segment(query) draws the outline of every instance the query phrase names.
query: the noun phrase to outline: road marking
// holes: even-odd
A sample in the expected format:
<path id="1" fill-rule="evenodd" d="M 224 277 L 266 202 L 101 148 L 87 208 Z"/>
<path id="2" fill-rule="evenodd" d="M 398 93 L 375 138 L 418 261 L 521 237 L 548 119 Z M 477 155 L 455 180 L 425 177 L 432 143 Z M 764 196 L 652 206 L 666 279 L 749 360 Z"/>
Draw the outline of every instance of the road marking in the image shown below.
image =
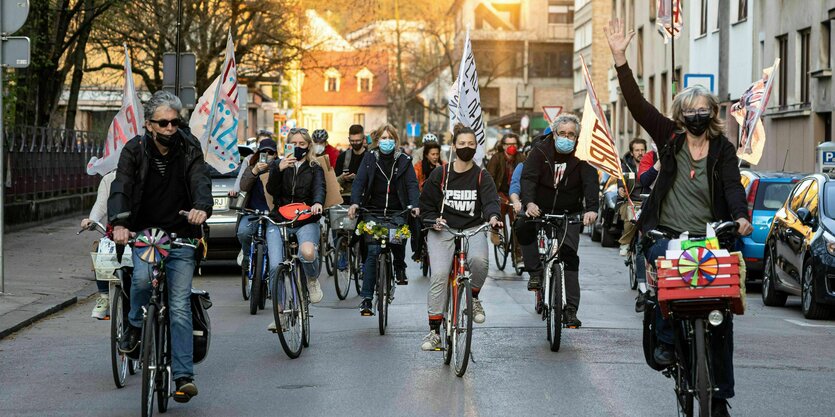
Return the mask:
<path id="1" fill-rule="evenodd" d="M 786 321 L 793 324 L 804 327 L 808 327 L 829 328 L 835 328 L 835 325 L 814 324 L 803 322 L 798 320 L 790 319 L 783 319 Z"/>

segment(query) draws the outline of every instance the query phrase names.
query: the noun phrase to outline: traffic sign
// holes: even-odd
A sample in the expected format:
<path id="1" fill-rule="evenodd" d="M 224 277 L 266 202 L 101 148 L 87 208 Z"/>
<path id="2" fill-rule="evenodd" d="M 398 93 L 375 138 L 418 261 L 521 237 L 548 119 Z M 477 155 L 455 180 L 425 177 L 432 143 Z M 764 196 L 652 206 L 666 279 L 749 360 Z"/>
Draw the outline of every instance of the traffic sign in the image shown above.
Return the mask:
<path id="1" fill-rule="evenodd" d="M 30 60 L 30 41 L 28 37 L 16 36 L 11 36 L 1 39 L 2 45 L 0 47 L 0 67 L 19 68 L 25 68 L 29 66 Z"/>
<path id="2" fill-rule="evenodd" d="M 29 13 L 29 0 L 0 0 L 0 33 L 5 33 L 10 34 L 15 32 L 21 28 L 26 21 Z"/>
<path id="3" fill-rule="evenodd" d="M 420 124 L 418 123 L 408 123 L 407 126 L 407 135 L 411 137 L 415 137 L 419 136 L 420 132 Z"/>
<path id="4" fill-rule="evenodd" d="M 688 73 L 683 76 L 683 88 L 687 88 L 691 86 L 701 85 L 709 89 L 713 93 L 715 94 L 715 78 L 714 74 L 704 74 Z"/>
<path id="5" fill-rule="evenodd" d="M 547 122 L 550 123 L 560 114 L 563 108 L 562 106 L 542 106 L 543 114 L 544 117 Z"/>
<path id="6" fill-rule="evenodd" d="M 520 128 L 523 130 L 528 128 L 530 122 L 530 118 L 528 115 L 524 115 L 520 120 Z"/>

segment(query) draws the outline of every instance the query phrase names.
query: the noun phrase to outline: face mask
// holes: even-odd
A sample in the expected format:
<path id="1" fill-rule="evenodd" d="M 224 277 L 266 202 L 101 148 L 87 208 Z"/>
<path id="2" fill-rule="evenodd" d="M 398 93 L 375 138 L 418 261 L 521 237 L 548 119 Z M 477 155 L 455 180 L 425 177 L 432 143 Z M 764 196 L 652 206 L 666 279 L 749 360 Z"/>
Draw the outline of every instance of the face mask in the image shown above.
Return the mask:
<path id="1" fill-rule="evenodd" d="M 364 146 L 363 143 L 358 143 L 356 144 L 351 144 L 352 149 L 356 152 L 356 151 L 360 151 L 363 147 Z"/>
<path id="2" fill-rule="evenodd" d="M 323 153 L 326 147 L 320 144 L 317 144 L 315 147 L 315 153 L 318 155 Z"/>
<path id="3" fill-rule="evenodd" d="M 172 146 L 177 135 L 176 133 L 171 135 L 167 135 L 157 132 L 156 131 L 155 137 L 158 143 L 163 146 L 167 148 Z"/>
<path id="4" fill-rule="evenodd" d="M 384 139 L 379 141 L 379 147 L 380 151 L 384 154 L 389 154 L 393 152 L 395 148 L 395 141 L 392 139 Z"/>
<path id="5" fill-rule="evenodd" d="M 701 115 L 697 114 L 690 116 L 685 116 L 685 126 L 690 133 L 696 136 L 700 136 L 705 133 L 710 124 L 711 120 L 710 115 Z"/>
<path id="6" fill-rule="evenodd" d="M 467 147 L 462 148 L 456 148 L 456 154 L 459 159 L 465 162 L 472 160 L 476 152 L 476 148 Z"/>
<path id="7" fill-rule="evenodd" d="M 506 149 L 506 153 L 511 156 L 514 156 L 518 151 L 516 145 L 511 145 Z"/>
<path id="8" fill-rule="evenodd" d="M 305 157 L 308 152 L 308 148 L 303 148 L 296 146 L 294 149 L 294 156 L 297 160 L 301 160 Z"/>
<path id="9" fill-rule="evenodd" d="M 556 151 L 562 154 L 569 154 L 573 151 L 575 146 L 575 142 L 565 137 L 557 137 L 555 143 Z"/>

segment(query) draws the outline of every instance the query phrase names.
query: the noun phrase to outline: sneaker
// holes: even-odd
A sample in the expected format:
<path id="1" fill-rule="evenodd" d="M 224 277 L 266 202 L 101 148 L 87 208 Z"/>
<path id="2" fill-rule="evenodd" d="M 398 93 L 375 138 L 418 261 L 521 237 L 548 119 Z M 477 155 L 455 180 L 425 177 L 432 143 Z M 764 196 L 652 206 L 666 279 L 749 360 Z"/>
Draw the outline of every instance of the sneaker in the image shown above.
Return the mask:
<path id="1" fill-rule="evenodd" d="M 344 253 L 345 252 L 341 252 L 338 257 L 337 264 L 337 269 L 340 270 L 346 270 L 348 267 L 348 261 Z"/>
<path id="2" fill-rule="evenodd" d="M 628 253 L 629 245 L 620 245 L 619 255 L 623 257 L 627 256 Z"/>
<path id="3" fill-rule="evenodd" d="M 716 398 L 715 397 L 712 399 L 711 410 L 711 417 L 730 417 L 728 409 L 730 406 L 726 399 Z"/>
<path id="4" fill-rule="evenodd" d="M 566 327 L 570 327 L 577 328 L 582 326 L 582 322 L 578 319 L 576 315 L 577 311 L 576 307 L 570 305 L 566 305 L 564 312 L 564 322 Z"/>
<path id="5" fill-rule="evenodd" d="M 659 365 L 664 366 L 668 366 L 672 364 L 674 357 L 672 349 L 672 346 L 667 345 L 663 342 L 659 342 L 658 346 L 655 348 L 653 356 L 655 362 Z"/>
<path id="6" fill-rule="evenodd" d="M 421 350 L 426 351 L 432 351 L 436 350 L 440 348 L 440 343 L 441 341 L 440 336 L 435 330 L 430 330 L 429 334 L 425 336 L 421 345 Z"/>
<path id="7" fill-rule="evenodd" d="M 284 332 L 288 331 L 289 326 L 288 326 L 286 314 L 281 314 L 279 319 L 281 326 L 282 332 Z M 277 328 L 276 323 L 277 322 L 273 321 L 268 326 L 267 330 L 273 333 L 277 333 Z"/>
<path id="8" fill-rule="evenodd" d="M 308 280 L 308 290 L 310 302 L 314 304 L 319 303 L 323 298 L 323 293 L 320 286 L 318 279 Z"/>
<path id="9" fill-rule="evenodd" d="M 100 293 L 95 305 L 92 311 L 91 317 L 95 318 L 99 320 L 105 320 L 109 315 L 109 295 L 105 293 Z"/>
<path id="10" fill-rule="evenodd" d="M 649 291 L 643 292 L 639 290 L 637 297 L 636 295 L 635 310 L 637 312 L 644 312 L 646 308 L 646 304 L 649 297 Z"/>
<path id="11" fill-rule="evenodd" d="M 406 276 L 406 272 L 405 268 L 399 268 L 395 270 L 395 276 L 397 285 L 408 285 L 408 277 Z"/>
<path id="12" fill-rule="evenodd" d="M 192 378 L 188 377 L 182 377 L 175 380 L 176 385 L 176 389 L 173 395 L 174 400 L 180 403 L 187 403 L 190 399 L 198 394 L 198 390 Z"/>
<path id="13" fill-rule="evenodd" d="M 243 266 L 243 262 L 244 256 L 242 250 L 240 250 L 239 253 L 236 258 L 236 263 L 241 266 Z"/>
<path id="14" fill-rule="evenodd" d="M 125 332 L 119 344 L 119 351 L 126 354 L 133 359 L 138 359 L 138 355 L 139 351 L 138 347 L 140 343 L 141 333 L 141 329 L 128 324 L 125 326 Z"/>
<path id="15" fill-rule="evenodd" d="M 361 311 L 361 316 L 372 316 L 374 315 L 372 299 L 366 298 L 364 298 L 359 307 Z"/>
<path id="16" fill-rule="evenodd" d="M 541 285 L 542 271 L 531 271 L 530 274 L 530 278 L 527 286 L 529 291 L 536 291 L 540 289 Z"/>
<path id="17" fill-rule="evenodd" d="M 482 305 L 480 299 L 473 299 L 473 321 L 478 324 L 481 324 L 485 322 L 485 313 Z"/>

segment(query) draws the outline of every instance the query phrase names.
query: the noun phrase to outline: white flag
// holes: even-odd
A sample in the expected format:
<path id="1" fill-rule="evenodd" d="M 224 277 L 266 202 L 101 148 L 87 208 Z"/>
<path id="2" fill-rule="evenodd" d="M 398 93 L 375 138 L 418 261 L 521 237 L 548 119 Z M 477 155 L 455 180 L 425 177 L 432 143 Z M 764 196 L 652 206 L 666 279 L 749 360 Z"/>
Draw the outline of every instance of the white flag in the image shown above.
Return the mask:
<path id="1" fill-rule="evenodd" d="M 88 175 L 104 175 L 116 169 L 121 151 L 127 141 L 137 136 L 144 134 L 144 112 L 143 107 L 136 93 L 132 73 L 129 52 L 125 44 L 125 59 L 124 70 L 125 82 L 123 90 L 122 106 L 110 125 L 104 147 L 104 155 L 100 158 L 92 157 L 86 166 Z"/>
<path id="2" fill-rule="evenodd" d="M 458 78 L 449 92 L 450 126 L 451 132 L 455 123 L 461 123 L 471 128 L 475 133 L 477 144 L 474 162 L 480 166 L 484 158 L 484 143 L 485 139 L 484 128 L 484 122 L 479 92 L 478 77 L 468 30 L 466 37 L 462 58 L 459 68 Z"/>
<path id="3" fill-rule="evenodd" d="M 240 155 L 237 148 L 237 138 L 239 106 L 240 100 L 238 96 L 236 65 L 231 31 L 228 37 L 225 60 L 221 73 L 203 94 L 197 104 L 197 108 L 193 113 L 189 123 L 192 132 L 199 140 L 203 149 L 206 162 L 220 173 L 226 173 L 234 170 L 240 162 Z"/>

